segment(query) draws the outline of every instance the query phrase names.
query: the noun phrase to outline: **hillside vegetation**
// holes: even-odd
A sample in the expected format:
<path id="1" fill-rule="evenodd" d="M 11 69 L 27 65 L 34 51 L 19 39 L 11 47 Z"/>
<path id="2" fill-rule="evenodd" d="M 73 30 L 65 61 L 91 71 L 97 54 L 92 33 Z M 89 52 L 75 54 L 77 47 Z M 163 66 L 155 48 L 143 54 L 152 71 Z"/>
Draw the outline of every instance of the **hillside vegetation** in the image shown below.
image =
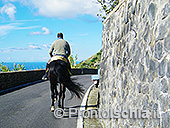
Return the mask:
<path id="1" fill-rule="evenodd" d="M 102 50 L 101 50 L 94 55 L 86 60 L 81 62 L 74 67 L 75 68 L 93 68 L 98 69 L 99 67 L 99 65 L 100 63 Z"/>

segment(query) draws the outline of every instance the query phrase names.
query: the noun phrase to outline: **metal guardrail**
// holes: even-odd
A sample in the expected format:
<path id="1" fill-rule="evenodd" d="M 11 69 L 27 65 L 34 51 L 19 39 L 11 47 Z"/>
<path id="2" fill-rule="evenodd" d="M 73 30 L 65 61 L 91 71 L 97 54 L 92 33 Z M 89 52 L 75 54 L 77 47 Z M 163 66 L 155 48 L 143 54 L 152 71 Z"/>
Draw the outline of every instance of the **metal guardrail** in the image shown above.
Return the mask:
<path id="1" fill-rule="evenodd" d="M 78 75 L 91 74 L 97 74 L 98 73 L 98 69 L 89 69 L 85 68 L 81 68 L 79 69 L 71 69 L 72 74 L 74 75 Z"/>

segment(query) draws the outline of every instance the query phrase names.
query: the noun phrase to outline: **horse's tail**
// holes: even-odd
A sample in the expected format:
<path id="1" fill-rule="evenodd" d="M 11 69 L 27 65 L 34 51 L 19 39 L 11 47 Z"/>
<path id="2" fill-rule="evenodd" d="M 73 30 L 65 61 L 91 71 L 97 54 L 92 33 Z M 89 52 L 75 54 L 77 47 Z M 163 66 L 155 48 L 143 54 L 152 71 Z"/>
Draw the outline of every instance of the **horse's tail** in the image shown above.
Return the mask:
<path id="1" fill-rule="evenodd" d="M 71 92 L 71 96 L 70 100 L 74 95 L 74 94 L 79 98 L 81 98 L 83 96 L 84 92 L 83 86 L 80 84 L 74 81 L 77 79 L 71 79 L 70 76 L 67 66 L 68 65 L 64 62 L 59 60 L 57 61 L 51 62 L 50 71 L 51 76 L 53 74 L 57 80 L 59 82 Z"/>
<path id="2" fill-rule="evenodd" d="M 74 78 L 73 80 L 70 78 L 64 80 L 63 78 L 63 81 L 59 81 L 71 92 L 71 96 L 72 95 L 70 99 L 74 96 L 74 94 L 79 98 L 81 98 L 83 96 L 84 92 L 83 86 L 80 84 L 76 82 L 75 82 Z"/>

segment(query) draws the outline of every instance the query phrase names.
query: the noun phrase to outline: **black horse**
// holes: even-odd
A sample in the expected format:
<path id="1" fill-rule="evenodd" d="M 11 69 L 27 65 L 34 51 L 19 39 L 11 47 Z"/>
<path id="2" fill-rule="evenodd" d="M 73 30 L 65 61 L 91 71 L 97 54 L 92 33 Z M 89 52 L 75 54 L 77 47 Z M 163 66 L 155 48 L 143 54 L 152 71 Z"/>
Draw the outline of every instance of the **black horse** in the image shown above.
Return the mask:
<path id="1" fill-rule="evenodd" d="M 74 94 L 79 98 L 81 98 L 84 93 L 84 90 L 82 86 L 78 83 L 74 82 L 70 77 L 71 76 L 68 69 L 68 64 L 65 62 L 61 60 L 55 60 L 50 63 L 50 71 L 49 75 L 50 81 L 51 97 L 52 101 L 51 106 L 51 111 L 53 112 L 55 109 L 54 103 L 57 99 L 58 94 L 59 94 L 58 107 L 65 109 L 64 108 L 64 103 L 66 87 L 71 93 L 72 95 L 71 99 L 74 95 Z M 58 93 L 57 89 L 57 85 L 60 85 L 60 92 Z M 61 103 L 61 98 L 62 100 L 62 106 Z"/>

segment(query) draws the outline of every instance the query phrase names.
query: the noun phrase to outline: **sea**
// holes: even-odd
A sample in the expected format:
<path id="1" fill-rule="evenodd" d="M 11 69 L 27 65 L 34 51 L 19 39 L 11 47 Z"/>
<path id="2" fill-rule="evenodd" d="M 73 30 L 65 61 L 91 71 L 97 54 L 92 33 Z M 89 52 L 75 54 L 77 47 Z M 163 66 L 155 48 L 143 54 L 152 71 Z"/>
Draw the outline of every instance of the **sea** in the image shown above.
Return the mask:
<path id="1" fill-rule="evenodd" d="M 47 62 L 3 62 L 3 66 L 4 65 L 10 68 L 10 70 L 13 70 L 13 67 L 14 63 L 16 63 L 16 65 L 20 64 L 23 65 L 24 64 L 26 70 L 32 70 L 41 69 L 45 69 L 46 68 L 46 64 Z"/>
<path id="2" fill-rule="evenodd" d="M 20 64 L 23 65 L 24 64 L 26 70 L 31 70 L 42 69 L 46 69 L 46 66 L 47 62 L 2 62 L 4 63 L 2 64 L 10 68 L 10 70 L 13 70 L 13 67 L 14 63 L 16 63 L 16 65 Z M 80 63 L 81 62 L 76 62 L 76 64 Z"/>

